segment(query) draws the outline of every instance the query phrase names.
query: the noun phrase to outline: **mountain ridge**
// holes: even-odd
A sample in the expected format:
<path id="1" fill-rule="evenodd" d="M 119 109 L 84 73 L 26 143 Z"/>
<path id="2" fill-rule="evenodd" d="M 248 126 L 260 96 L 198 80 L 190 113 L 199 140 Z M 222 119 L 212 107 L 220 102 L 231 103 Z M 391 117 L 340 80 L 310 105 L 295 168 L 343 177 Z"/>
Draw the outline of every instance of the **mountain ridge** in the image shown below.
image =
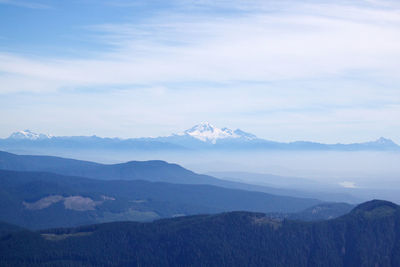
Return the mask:
<path id="1" fill-rule="evenodd" d="M 267 218 L 265 214 L 248 212 L 232 212 L 209 215 L 200 215 L 158 220 L 150 223 L 118 222 L 84 226 L 76 228 L 51 229 L 38 232 L 23 231 L 9 234 L 6 238 L 0 239 L 0 262 L 5 265 L 20 266 L 27 264 L 31 266 L 55 265 L 60 266 L 144 266 L 294 266 L 361 267 L 378 266 L 391 267 L 400 266 L 400 208 L 395 204 L 393 213 L 386 216 L 371 215 L 364 211 L 357 213 L 353 212 L 332 220 L 313 222 L 307 222 Z M 373 204 L 378 209 L 385 207 L 385 203 L 375 200 Z M 372 204 L 367 202 L 367 206 Z"/>
<path id="2" fill-rule="evenodd" d="M 114 164 L 103 164 L 94 162 L 51 156 L 19 155 L 0 151 L 0 169 L 18 171 L 25 171 L 48 172 L 70 176 L 77 176 L 103 180 L 133 180 L 137 179 L 158 182 L 164 182 L 182 184 L 207 184 L 227 188 L 261 192 L 278 195 L 296 197 L 320 199 L 326 201 L 337 201 L 340 197 L 340 201 L 359 202 L 350 196 L 332 194 L 322 191 L 311 192 L 299 190 L 281 189 L 278 187 L 250 184 L 238 181 L 232 181 L 216 178 L 212 176 L 203 174 L 199 174 L 184 168 L 180 165 L 159 160 L 143 161 L 132 161 Z"/>
<path id="3" fill-rule="evenodd" d="M 275 195 L 267 193 L 220 187 L 207 184 L 177 184 L 158 181 L 140 180 L 100 180 L 84 177 L 60 175 L 54 173 L 0 170 L 0 220 L 16 224 L 33 229 L 40 229 L 52 227 L 62 227 L 110 221 L 132 220 L 137 221 L 145 221 L 168 217 L 199 214 L 211 214 L 225 211 L 244 210 L 263 212 L 298 212 L 322 203 L 321 201 L 314 199 Z"/>
<path id="4" fill-rule="evenodd" d="M 104 138 L 96 136 L 55 136 L 47 134 L 37 133 L 27 130 L 16 132 L 10 135 L 8 138 L 0 139 L 0 148 L 6 149 L 39 145 L 51 148 L 57 147 L 70 148 L 102 149 L 143 150 L 174 150 L 223 149 L 276 150 L 340 150 L 346 151 L 369 150 L 400 150 L 400 146 L 390 139 L 381 137 L 376 140 L 364 142 L 343 144 L 342 143 L 330 144 L 306 141 L 278 142 L 259 138 L 255 135 L 238 129 L 234 130 L 227 128 L 218 128 L 207 122 L 203 122 L 179 133 L 167 136 L 153 137 L 130 138 L 126 139 L 118 138 Z"/>

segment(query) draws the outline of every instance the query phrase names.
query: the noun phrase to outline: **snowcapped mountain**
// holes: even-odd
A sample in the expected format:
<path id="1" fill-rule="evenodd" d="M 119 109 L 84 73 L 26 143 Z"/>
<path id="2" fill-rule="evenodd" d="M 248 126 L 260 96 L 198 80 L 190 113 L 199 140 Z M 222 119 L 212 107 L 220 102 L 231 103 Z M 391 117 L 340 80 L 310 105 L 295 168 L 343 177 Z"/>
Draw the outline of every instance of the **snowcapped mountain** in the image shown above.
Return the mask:
<path id="1" fill-rule="evenodd" d="M 48 148 L 61 151 L 75 149 L 94 149 L 122 151 L 138 150 L 143 151 L 150 151 L 163 150 L 167 151 L 205 150 L 209 149 L 220 150 L 278 150 L 293 151 L 297 150 L 301 151 L 330 151 L 334 150 L 339 151 L 400 151 L 400 146 L 391 140 L 382 137 L 374 141 L 360 143 L 340 144 L 327 144 L 305 141 L 298 141 L 286 143 L 262 139 L 250 133 L 245 132 L 239 129 L 234 130 L 227 128 L 218 128 L 206 122 L 194 126 L 180 133 L 161 137 L 153 137 L 122 139 L 118 138 L 105 138 L 94 136 L 54 136 L 25 130 L 13 133 L 8 138 L 0 139 L 0 150 L 26 150 L 30 148 L 34 151 L 42 151 L 46 152 Z"/>
<path id="2" fill-rule="evenodd" d="M 199 140 L 210 143 L 215 144 L 218 140 L 225 139 L 234 139 L 253 140 L 257 138 L 255 135 L 245 132 L 239 129 L 234 130 L 234 131 L 228 128 L 223 128 L 221 129 L 214 126 L 207 122 L 205 122 L 194 126 L 191 128 L 183 132 L 175 135 L 182 136 L 190 136 Z"/>
<path id="3" fill-rule="evenodd" d="M 381 145 L 388 145 L 393 146 L 391 145 L 396 145 L 396 143 L 394 143 L 391 139 L 383 138 L 385 137 L 380 137 L 380 138 L 373 142 L 373 143 Z"/>
<path id="4" fill-rule="evenodd" d="M 25 130 L 24 130 L 12 133 L 9 137 L 9 139 L 24 140 L 38 140 L 49 139 L 53 137 L 54 136 L 46 134 L 40 133 L 36 133 L 27 129 Z"/>

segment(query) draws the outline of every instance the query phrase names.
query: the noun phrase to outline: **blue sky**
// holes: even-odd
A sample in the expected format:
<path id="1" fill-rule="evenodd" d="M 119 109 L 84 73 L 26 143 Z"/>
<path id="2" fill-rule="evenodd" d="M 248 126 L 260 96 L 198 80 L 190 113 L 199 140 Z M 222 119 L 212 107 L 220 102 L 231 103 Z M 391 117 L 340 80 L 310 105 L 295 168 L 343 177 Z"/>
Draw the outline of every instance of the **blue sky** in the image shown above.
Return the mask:
<path id="1" fill-rule="evenodd" d="M 5 137 L 14 131 L 28 128 L 35 131 L 60 135 L 89 135 L 131 137 L 166 135 L 186 129 L 201 121 L 208 121 L 219 127 L 240 128 L 267 139 L 282 141 L 307 140 L 326 142 L 349 142 L 369 140 L 384 136 L 400 143 L 400 5 L 397 1 L 325 1 L 317 0 L 303 1 L 215 0 L 129 1 L 125 0 L 37 1 L 0 0 L 0 132 L 0 136 Z"/>

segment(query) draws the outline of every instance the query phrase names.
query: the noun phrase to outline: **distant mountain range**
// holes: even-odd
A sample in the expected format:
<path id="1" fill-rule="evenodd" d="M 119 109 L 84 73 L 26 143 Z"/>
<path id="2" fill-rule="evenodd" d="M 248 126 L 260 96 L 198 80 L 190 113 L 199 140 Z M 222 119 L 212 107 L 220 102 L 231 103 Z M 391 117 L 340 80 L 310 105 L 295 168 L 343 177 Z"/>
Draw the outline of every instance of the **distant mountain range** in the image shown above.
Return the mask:
<path id="1" fill-rule="evenodd" d="M 248 133 L 239 129 L 233 130 L 226 128 L 218 128 L 206 122 L 197 125 L 183 132 L 164 137 L 132 138 L 128 139 L 114 138 L 103 138 L 95 136 L 55 136 L 39 133 L 35 133 L 29 130 L 26 130 L 13 133 L 8 138 L 0 139 L 0 149 L 6 150 L 31 149 L 45 150 L 56 149 L 92 149 L 115 150 L 144 150 L 148 151 L 163 150 L 173 151 L 196 150 L 331 150 L 348 151 L 371 150 L 385 151 L 386 150 L 395 150 L 400 151 L 400 146 L 391 140 L 382 137 L 374 141 L 360 143 L 342 144 L 327 144 L 305 141 L 298 141 L 286 143 L 267 140 L 259 138 L 255 134 Z"/>
<path id="2" fill-rule="evenodd" d="M 191 216 L 160 220 L 150 223 L 118 222 L 74 228 L 45 230 L 37 232 L 22 230 L 12 225 L 0 223 L 1 232 L 0 241 L 0 266 L 231 266 L 294 266 L 298 267 L 313 266 L 343 267 L 400 266 L 400 207 L 390 202 L 374 200 L 360 205 L 344 216 L 331 220 L 316 222 L 309 222 L 275 219 L 261 213 L 241 212 L 234 212 L 210 215 Z"/>
<path id="3" fill-rule="evenodd" d="M 158 160 L 144 161 L 133 161 L 115 164 L 102 164 L 93 162 L 50 156 L 24 155 L 18 155 L 0 151 L 0 169 L 16 171 L 43 172 L 48 172 L 62 175 L 84 177 L 103 180 L 144 180 L 152 182 L 165 182 L 179 184 L 205 184 L 227 188 L 262 192 L 270 194 L 297 197 L 319 199 L 325 201 L 343 201 L 355 203 L 361 202 L 348 194 L 329 192 L 333 188 L 321 188 L 318 183 L 303 179 L 284 177 L 271 176 L 263 177 L 265 185 L 248 184 L 241 181 L 235 181 L 227 179 L 219 179 L 209 175 L 197 174 L 176 164 L 173 164 Z M 238 175 L 242 177 L 240 173 Z"/>
<path id="4" fill-rule="evenodd" d="M 0 170 L 0 221 L 4 221 L 32 229 L 38 229 L 60 227 L 66 227 L 103 222 L 118 221 L 147 221 L 162 218 L 199 214 L 206 214 L 239 210 L 262 212 L 287 213 L 298 212 L 322 203 L 318 200 L 274 195 L 258 192 L 225 188 L 204 184 L 177 184 L 161 182 L 152 182 L 141 180 L 101 180 L 70 176 L 65 176 L 52 173 L 38 172 L 21 172 Z M 333 208 L 333 214 L 337 213 Z"/>
<path id="5" fill-rule="evenodd" d="M 85 161 L 46 156 L 17 155 L 0 151 L 0 221 L 4 221 L 32 229 L 40 229 L 52 227 L 64 227 L 103 222 L 127 220 L 144 221 L 177 216 L 242 210 L 268 213 L 275 218 L 287 218 L 313 220 L 334 218 L 347 212 L 354 206 L 344 203 L 327 203 L 313 198 L 301 196 L 301 192 L 247 184 L 219 179 L 206 175 L 197 174 L 178 165 L 160 161 L 133 161 L 125 163 L 108 165 Z"/>

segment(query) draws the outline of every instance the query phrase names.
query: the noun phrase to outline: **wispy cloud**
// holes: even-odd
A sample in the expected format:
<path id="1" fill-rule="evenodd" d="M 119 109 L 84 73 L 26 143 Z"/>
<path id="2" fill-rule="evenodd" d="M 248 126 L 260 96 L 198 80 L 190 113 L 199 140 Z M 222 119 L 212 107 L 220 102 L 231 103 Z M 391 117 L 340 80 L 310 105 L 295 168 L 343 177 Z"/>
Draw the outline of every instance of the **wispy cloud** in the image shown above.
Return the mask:
<path id="1" fill-rule="evenodd" d="M 400 79 L 398 75 L 400 64 L 400 8 L 396 2 L 354 1 L 342 1 L 333 3 L 329 1 L 176 1 L 173 9 L 133 22 L 86 25 L 88 36 L 112 48 L 105 51 L 97 51 L 97 57 L 65 58 L 31 57 L 14 53 L 0 53 L 0 93 L 6 96 L 22 92 L 52 94 L 73 92 L 86 95 L 88 91 L 98 92 L 101 87 L 101 96 L 82 97 L 86 101 L 98 101 L 92 108 L 106 117 L 118 114 L 105 115 L 101 103 L 109 101 L 117 106 L 120 114 L 126 114 L 133 123 L 144 123 L 166 121 L 170 124 L 190 125 L 194 121 L 211 120 L 222 125 L 226 125 L 223 121 L 235 114 L 236 126 L 253 129 L 265 137 L 282 140 L 282 131 L 296 133 L 296 137 L 286 136 L 286 140 L 324 134 L 330 135 L 356 131 L 359 138 L 369 138 L 365 132 L 373 136 L 392 132 L 400 127 L 395 119 L 400 113 L 400 108 L 396 103 L 400 103 Z M 265 130 L 263 122 L 276 127 Z M 374 125 L 375 131 L 364 131 Z M 58 103 L 61 109 L 64 103 Z M 81 103 L 82 109 L 87 105 Z"/>
<path id="2" fill-rule="evenodd" d="M 36 9 L 46 9 L 51 8 L 50 6 L 45 4 L 39 3 L 32 1 L 28 1 L 10 0 L 0 0 L 0 4 L 4 4 L 16 6 L 25 8 Z"/>
<path id="3" fill-rule="evenodd" d="M 204 14 L 193 16 L 186 16 L 181 14 L 165 15 L 141 24 L 98 25 L 91 28 L 97 32 L 99 39 L 115 47 L 113 51 L 104 54 L 95 60 L 91 59 L 50 60 L 25 58 L 12 54 L 1 54 L 0 71 L 14 75 L 18 79 L 37 79 L 45 83 L 59 83 L 54 90 L 69 86 L 108 84 L 140 84 L 147 83 L 208 81 L 213 82 L 250 81 L 270 81 L 340 75 L 346 73 L 355 71 L 363 74 L 366 78 L 387 76 L 396 80 L 400 62 L 400 18 L 398 10 L 377 10 L 355 6 L 319 5 L 295 5 L 289 10 L 276 13 L 244 14 L 233 17 L 223 17 L 211 18 Z M 24 86 L 19 87 L 13 86 L 13 90 L 27 90 Z"/>

